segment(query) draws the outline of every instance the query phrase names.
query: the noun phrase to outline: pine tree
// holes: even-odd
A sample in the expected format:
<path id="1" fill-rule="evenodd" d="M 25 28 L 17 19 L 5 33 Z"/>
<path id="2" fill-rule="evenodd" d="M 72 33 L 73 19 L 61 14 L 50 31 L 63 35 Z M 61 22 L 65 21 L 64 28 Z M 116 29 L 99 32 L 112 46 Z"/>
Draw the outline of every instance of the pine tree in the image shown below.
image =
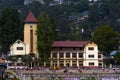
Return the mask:
<path id="1" fill-rule="evenodd" d="M 43 63 L 47 61 L 48 61 L 48 59 L 50 56 L 51 48 L 54 37 L 53 32 L 54 34 L 54 28 L 53 30 L 54 25 L 53 25 L 51 20 L 47 14 L 43 12 L 41 12 L 38 18 L 38 22 L 37 31 L 36 30 L 37 34 L 37 47 L 39 55 L 40 61 Z"/>
<path id="2" fill-rule="evenodd" d="M 2 13 L 0 19 L 0 35 L 1 35 L 0 39 L 1 51 L 7 53 L 9 50 L 10 44 L 11 44 L 18 39 L 21 39 L 22 38 L 22 34 L 21 30 L 22 32 L 22 27 L 20 23 L 19 14 L 17 10 L 15 9 L 5 9 Z"/>

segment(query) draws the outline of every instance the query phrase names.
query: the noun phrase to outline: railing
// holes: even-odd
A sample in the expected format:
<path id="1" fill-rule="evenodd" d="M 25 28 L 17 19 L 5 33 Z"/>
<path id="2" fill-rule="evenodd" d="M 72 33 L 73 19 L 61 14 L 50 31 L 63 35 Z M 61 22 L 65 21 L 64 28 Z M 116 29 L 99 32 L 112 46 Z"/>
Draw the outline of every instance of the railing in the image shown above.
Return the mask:
<path id="1" fill-rule="evenodd" d="M 56 78 L 62 80 L 104 80 L 102 79 L 107 80 L 119 80 L 120 78 L 119 79 L 119 74 L 102 74 L 104 75 L 100 74 L 91 74 L 93 75 L 89 74 L 66 74 L 68 73 L 64 74 L 55 74 L 57 73 L 51 74 L 46 73 L 44 74 L 39 74 L 30 73 L 26 74 L 23 74 L 19 77 L 21 77 L 21 80 L 27 80 L 31 79 L 29 80 L 36 78 L 40 80 L 44 80 L 42 79 L 49 80 L 55 80 Z"/>
<path id="2" fill-rule="evenodd" d="M 27 66 L 8 66 L 7 69 L 27 69 Z"/>

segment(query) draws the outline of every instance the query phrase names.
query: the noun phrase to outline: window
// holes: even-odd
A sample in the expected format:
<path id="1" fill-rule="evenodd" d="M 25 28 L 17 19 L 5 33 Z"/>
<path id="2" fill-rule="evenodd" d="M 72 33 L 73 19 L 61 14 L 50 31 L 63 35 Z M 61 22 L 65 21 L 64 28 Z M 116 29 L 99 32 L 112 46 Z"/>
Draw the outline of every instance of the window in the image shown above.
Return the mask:
<path id="1" fill-rule="evenodd" d="M 57 53 L 53 53 L 53 58 L 57 58 Z"/>
<path id="2" fill-rule="evenodd" d="M 83 58 L 83 54 L 81 53 L 79 53 L 79 58 Z"/>
<path id="3" fill-rule="evenodd" d="M 76 50 L 74 47 L 73 50 Z"/>
<path id="4" fill-rule="evenodd" d="M 59 57 L 62 58 L 64 57 L 64 54 L 63 53 L 59 53 Z"/>
<path id="5" fill-rule="evenodd" d="M 102 63 L 99 63 L 100 68 L 102 65 Z"/>
<path id="6" fill-rule="evenodd" d="M 94 50 L 94 47 L 88 47 L 88 50 Z"/>
<path id="7" fill-rule="evenodd" d="M 23 63 L 17 63 L 17 66 L 23 66 Z"/>
<path id="8" fill-rule="evenodd" d="M 76 53 L 72 53 L 72 57 L 75 58 L 77 57 L 77 54 Z"/>
<path id="9" fill-rule="evenodd" d="M 79 61 L 79 66 L 83 66 L 83 61 Z"/>
<path id="10" fill-rule="evenodd" d="M 72 61 L 72 66 L 75 67 L 77 66 L 77 62 L 76 61 Z"/>
<path id="11" fill-rule="evenodd" d="M 82 47 L 80 47 L 79 50 L 84 50 L 84 48 Z"/>
<path id="12" fill-rule="evenodd" d="M 8 63 L 8 66 L 14 66 L 14 63 Z"/>
<path id="13" fill-rule="evenodd" d="M 23 50 L 23 47 L 17 47 L 17 50 Z"/>
<path id="14" fill-rule="evenodd" d="M 66 53 L 66 58 L 70 58 L 70 53 Z"/>
<path id="15" fill-rule="evenodd" d="M 101 55 L 98 55 L 98 58 L 101 58 Z"/>
<path id="16" fill-rule="evenodd" d="M 62 48 L 59 48 L 59 50 L 62 50 Z"/>
<path id="17" fill-rule="evenodd" d="M 88 55 L 89 58 L 94 58 L 94 55 Z"/>
<path id="18" fill-rule="evenodd" d="M 20 41 L 17 41 L 18 44 L 20 44 Z"/>
<path id="19" fill-rule="evenodd" d="M 94 62 L 89 62 L 89 66 L 94 66 Z"/>
<path id="20" fill-rule="evenodd" d="M 59 63 L 62 68 L 64 65 L 64 61 L 60 61 Z"/>
<path id="21" fill-rule="evenodd" d="M 29 27 L 32 28 L 32 26 Z"/>

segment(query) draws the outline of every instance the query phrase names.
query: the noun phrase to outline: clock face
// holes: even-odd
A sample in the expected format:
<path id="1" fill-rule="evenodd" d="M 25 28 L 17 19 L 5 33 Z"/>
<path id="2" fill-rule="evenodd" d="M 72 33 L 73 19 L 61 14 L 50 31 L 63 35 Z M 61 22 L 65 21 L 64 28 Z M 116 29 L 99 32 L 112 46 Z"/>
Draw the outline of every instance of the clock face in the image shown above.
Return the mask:
<path id="1" fill-rule="evenodd" d="M 31 24 L 30 28 L 34 27 L 32 26 Z"/>

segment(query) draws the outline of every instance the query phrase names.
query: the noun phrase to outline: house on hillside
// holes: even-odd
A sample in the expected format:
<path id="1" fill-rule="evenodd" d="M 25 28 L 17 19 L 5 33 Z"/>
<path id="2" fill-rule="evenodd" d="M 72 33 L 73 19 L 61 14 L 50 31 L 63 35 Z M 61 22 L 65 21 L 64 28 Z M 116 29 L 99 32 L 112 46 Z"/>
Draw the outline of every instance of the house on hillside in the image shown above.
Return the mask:
<path id="1" fill-rule="evenodd" d="M 24 5 L 28 5 L 35 1 L 40 2 L 38 3 L 44 4 L 44 1 L 42 0 L 24 0 Z"/>
<path id="2" fill-rule="evenodd" d="M 59 4 L 61 5 L 63 2 L 63 0 L 52 0 L 49 5 L 50 6 L 60 5 Z"/>
<path id="3" fill-rule="evenodd" d="M 54 43 L 52 45 L 53 50 L 52 50 L 50 58 L 50 62 L 51 66 L 55 65 L 53 66 L 66 67 L 66 66 L 73 67 L 83 67 L 92 68 L 90 67 L 94 68 L 93 67 L 97 68 L 99 67 L 103 67 L 103 57 L 102 53 L 100 53 L 98 52 L 98 48 L 97 44 L 93 43 L 95 42 L 87 41 L 54 41 Z"/>

